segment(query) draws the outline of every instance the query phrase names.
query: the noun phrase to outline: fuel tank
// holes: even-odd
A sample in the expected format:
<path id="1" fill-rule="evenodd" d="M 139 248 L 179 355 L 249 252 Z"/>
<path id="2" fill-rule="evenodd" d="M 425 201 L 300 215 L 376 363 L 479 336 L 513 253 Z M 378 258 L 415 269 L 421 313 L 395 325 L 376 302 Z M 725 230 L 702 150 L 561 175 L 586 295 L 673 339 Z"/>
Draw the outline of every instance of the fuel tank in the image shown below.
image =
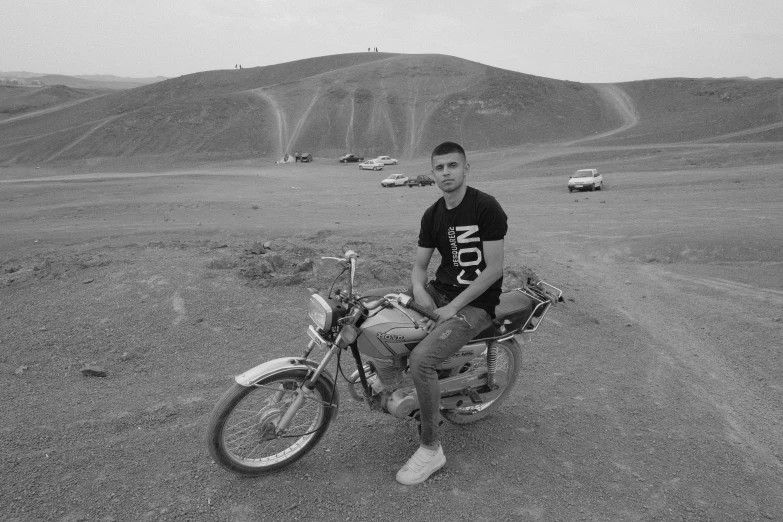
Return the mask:
<path id="1" fill-rule="evenodd" d="M 357 345 L 360 352 L 370 357 L 380 359 L 397 358 L 408 355 L 413 348 L 427 335 L 424 328 L 418 327 L 404 314 L 396 308 L 386 308 L 364 321 L 360 327 L 361 333 L 357 340 Z M 408 314 L 417 320 L 423 318 L 419 314 L 409 309 Z"/>

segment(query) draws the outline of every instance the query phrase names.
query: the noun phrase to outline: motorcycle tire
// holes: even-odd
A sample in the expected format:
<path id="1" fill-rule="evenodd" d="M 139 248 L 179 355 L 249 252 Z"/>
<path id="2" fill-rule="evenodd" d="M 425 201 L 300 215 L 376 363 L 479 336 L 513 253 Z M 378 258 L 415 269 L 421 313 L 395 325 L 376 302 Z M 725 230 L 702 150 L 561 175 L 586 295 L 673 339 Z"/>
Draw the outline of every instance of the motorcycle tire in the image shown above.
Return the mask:
<path id="1" fill-rule="evenodd" d="M 317 381 L 312 399 L 307 399 L 295 416 L 285 434 L 280 437 L 274 435 L 274 427 L 295 398 L 299 387 L 306 378 L 308 371 L 301 369 L 293 369 L 262 379 L 256 385 L 248 387 L 236 384 L 224 394 L 214 408 L 210 418 L 207 433 L 207 441 L 210 454 L 215 461 L 230 472 L 246 476 L 258 476 L 281 470 L 301 458 L 317 444 L 326 432 L 338 406 L 336 396 L 333 403 L 333 388 L 328 379 L 322 378 Z"/>
<path id="2" fill-rule="evenodd" d="M 520 367 L 521 348 L 515 339 L 498 343 L 497 368 L 495 374 L 495 381 L 502 389 L 499 395 L 492 400 L 484 403 L 467 405 L 463 407 L 445 410 L 441 410 L 441 416 L 453 424 L 467 424 L 475 422 L 488 416 L 498 409 L 515 384 L 519 373 Z M 486 353 L 478 356 L 453 372 L 454 375 L 469 372 L 486 372 Z"/>

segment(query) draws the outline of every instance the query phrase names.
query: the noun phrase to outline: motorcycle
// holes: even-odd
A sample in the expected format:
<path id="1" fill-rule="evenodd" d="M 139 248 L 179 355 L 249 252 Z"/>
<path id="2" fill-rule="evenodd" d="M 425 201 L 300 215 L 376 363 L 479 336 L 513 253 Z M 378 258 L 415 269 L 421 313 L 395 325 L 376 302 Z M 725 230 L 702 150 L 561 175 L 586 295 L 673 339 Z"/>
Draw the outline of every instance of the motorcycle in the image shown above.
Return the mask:
<path id="1" fill-rule="evenodd" d="M 400 419 L 418 419 L 419 404 L 415 388 L 407 371 L 407 356 L 428 333 L 418 322 L 426 317 L 437 321 L 437 316 L 414 301 L 405 288 L 380 288 L 359 294 L 353 290 L 359 255 L 349 249 L 342 258 L 330 257 L 342 268 L 327 294 L 312 293 L 308 306 L 308 315 L 313 323 L 307 330 L 309 341 L 302 357 L 283 357 L 263 363 L 236 376 L 234 385 L 225 392 L 214 408 L 209 421 L 207 436 L 209 451 L 214 461 L 230 472 L 247 476 L 258 476 L 283 469 L 301 458 L 318 444 L 337 415 L 339 400 L 336 375 L 343 374 L 353 399 Z M 515 384 L 520 368 L 521 342 L 537 329 L 552 304 L 563 300 L 561 291 L 548 283 L 529 278 L 522 287 L 502 293 L 493 323 L 438 367 L 441 417 L 455 424 L 473 423 L 489 415 L 498 408 Z M 356 364 L 356 370 L 346 377 L 340 362 L 341 354 L 349 350 Z M 348 288 L 333 291 L 336 281 L 348 271 Z M 317 348 L 326 351 L 319 361 L 311 360 L 309 355 Z M 326 367 L 337 358 L 336 372 L 333 376 Z"/>

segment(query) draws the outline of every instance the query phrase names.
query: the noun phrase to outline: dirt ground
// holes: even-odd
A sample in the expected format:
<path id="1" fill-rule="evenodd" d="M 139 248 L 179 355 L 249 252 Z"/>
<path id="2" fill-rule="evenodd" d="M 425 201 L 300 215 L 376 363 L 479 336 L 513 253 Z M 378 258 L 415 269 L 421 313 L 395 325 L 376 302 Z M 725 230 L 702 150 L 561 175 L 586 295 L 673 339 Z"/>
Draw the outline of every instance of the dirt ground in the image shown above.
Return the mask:
<path id="1" fill-rule="evenodd" d="M 606 191 L 571 194 L 564 188 L 570 169 L 551 177 L 552 169 L 525 169 L 525 151 L 471 156 L 470 184 L 496 196 L 510 216 L 505 265 L 530 268 L 564 291 L 566 301 L 554 309 L 524 349 L 521 379 L 503 407 L 492 417 L 470 426 L 447 425 L 442 434 L 448 465 L 422 486 L 404 487 L 393 476 L 417 446 L 415 427 L 352 402 L 342 383 L 340 413 L 321 444 L 292 467 L 269 477 L 242 480 L 212 463 L 205 445 L 205 427 L 212 407 L 237 374 L 270 358 L 300 354 L 305 345 L 307 287 L 325 288 L 337 271 L 319 256 L 339 254 L 345 245 L 360 253 L 361 286 L 407 280 L 421 213 L 439 194 L 436 187 L 380 189 L 379 179 L 391 172 L 426 173 L 426 159 L 374 172 L 320 158 L 308 165 L 242 164 L 162 172 L 86 173 L 40 169 L 0 168 L 0 391 L 4 402 L 0 429 L 0 518 L 11 521 L 262 520 L 593 521 L 734 521 L 783 520 L 783 194 L 780 164 L 647 172 L 605 168 Z M 270 274 L 253 244 L 268 241 L 277 259 Z M 88 364 L 107 371 L 106 377 L 82 375 Z M 314 260 L 312 271 L 296 272 L 296 264 Z"/>

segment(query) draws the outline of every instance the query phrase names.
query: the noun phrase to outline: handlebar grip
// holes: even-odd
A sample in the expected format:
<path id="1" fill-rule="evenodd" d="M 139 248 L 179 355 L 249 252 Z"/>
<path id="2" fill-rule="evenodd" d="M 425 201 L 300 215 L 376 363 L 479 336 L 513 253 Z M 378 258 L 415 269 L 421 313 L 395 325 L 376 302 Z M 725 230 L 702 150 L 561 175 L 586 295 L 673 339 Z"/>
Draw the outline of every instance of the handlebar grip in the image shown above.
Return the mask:
<path id="1" fill-rule="evenodd" d="M 426 308 L 418 304 L 411 299 L 406 306 L 409 308 L 434 321 L 437 321 L 439 318 L 439 316 Z"/>

